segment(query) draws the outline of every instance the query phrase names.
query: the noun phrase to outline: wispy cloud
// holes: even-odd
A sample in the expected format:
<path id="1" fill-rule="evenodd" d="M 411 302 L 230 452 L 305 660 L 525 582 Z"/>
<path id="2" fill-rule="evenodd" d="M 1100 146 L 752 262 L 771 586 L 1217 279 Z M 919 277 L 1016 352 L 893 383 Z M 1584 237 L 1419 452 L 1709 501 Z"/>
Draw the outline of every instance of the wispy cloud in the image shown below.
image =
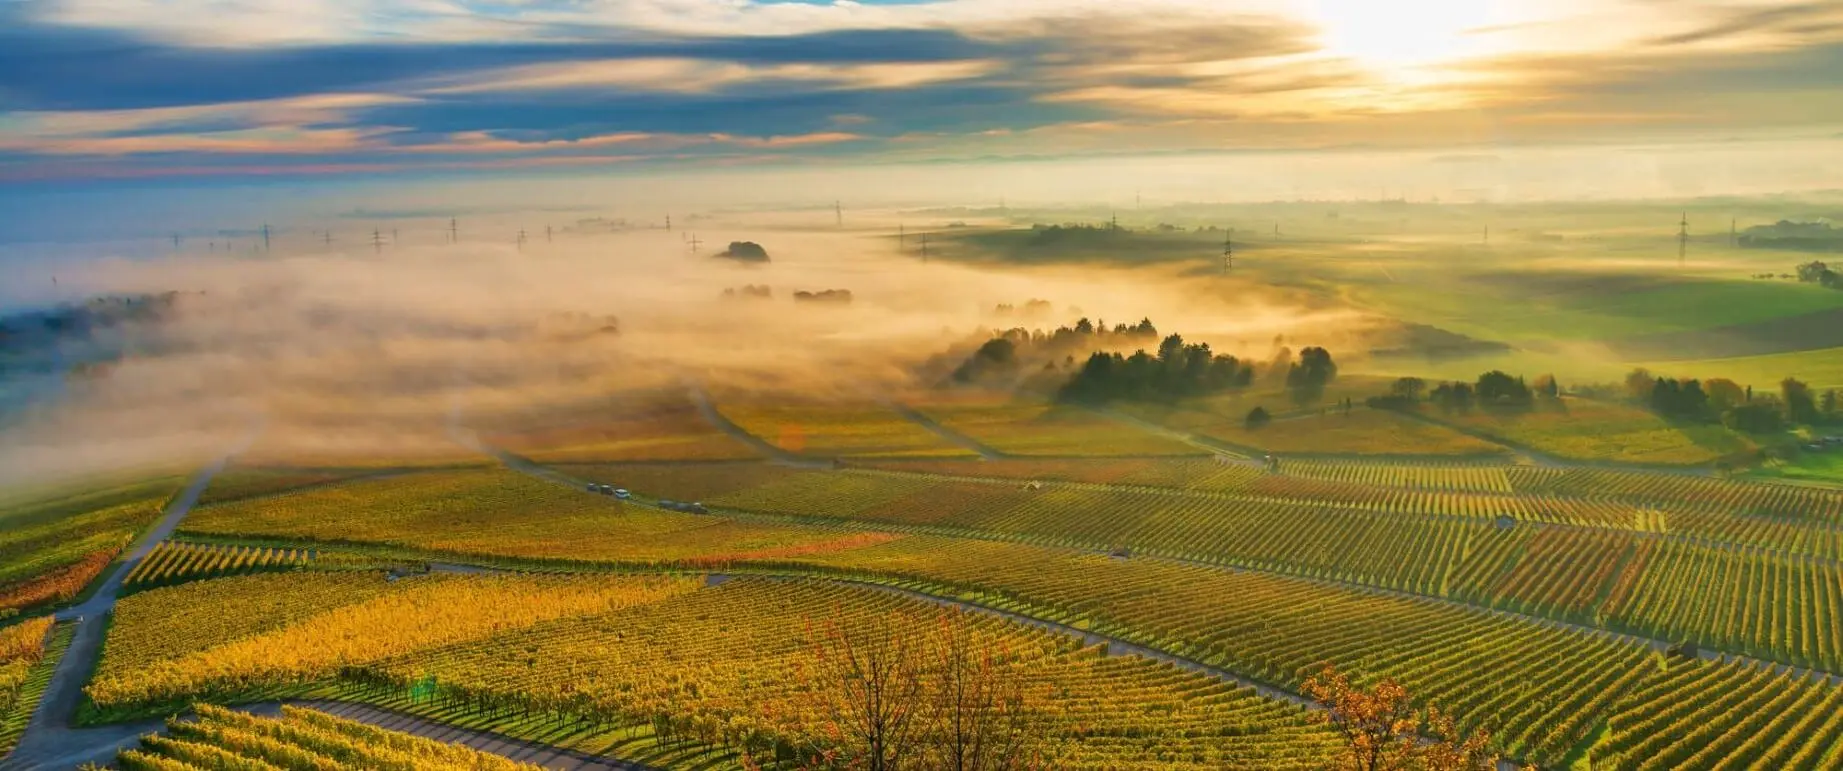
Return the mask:
<path id="1" fill-rule="evenodd" d="M 1517 0 L 1460 9 L 1450 0 L 1416 0 L 1386 13 L 1353 0 L 1141 0 L 942 0 L 914 3 L 789 3 L 746 0 L 548 0 L 482 4 L 433 0 L 23 0 L 0 7 L 0 168 L 91 174 L 114 163 L 141 173 L 281 173 L 317 160 L 319 169 L 464 168 L 595 157 L 731 162 L 813 153 L 950 157 L 1015 151 L 1060 152 L 1463 143 L 1484 136 L 1521 142 L 1642 139 L 1706 131 L 1835 131 L 1843 88 L 1843 6 L 1822 0 Z M 1447 52 L 1398 60 L 1388 35 L 1417 23 L 1412 39 Z"/>

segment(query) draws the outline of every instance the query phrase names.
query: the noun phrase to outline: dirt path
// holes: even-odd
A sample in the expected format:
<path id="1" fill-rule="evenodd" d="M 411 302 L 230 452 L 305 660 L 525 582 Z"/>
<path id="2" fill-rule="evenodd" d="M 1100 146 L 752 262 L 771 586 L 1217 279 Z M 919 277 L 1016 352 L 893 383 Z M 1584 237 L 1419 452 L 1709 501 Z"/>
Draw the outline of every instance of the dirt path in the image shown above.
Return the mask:
<path id="1" fill-rule="evenodd" d="M 707 423 L 750 447 L 760 454 L 778 463 L 805 468 L 835 468 L 836 459 L 810 457 L 785 450 L 749 432 L 720 413 L 710 399 L 708 393 L 700 386 L 693 385 L 688 387 L 689 398 Z"/>
<path id="2" fill-rule="evenodd" d="M 888 400 L 882 400 L 882 404 L 899 415 L 951 443 L 976 453 L 984 460 L 1001 460 L 1011 456 L 972 437 L 942 424 L 923 413 L 899 402 Z"/>

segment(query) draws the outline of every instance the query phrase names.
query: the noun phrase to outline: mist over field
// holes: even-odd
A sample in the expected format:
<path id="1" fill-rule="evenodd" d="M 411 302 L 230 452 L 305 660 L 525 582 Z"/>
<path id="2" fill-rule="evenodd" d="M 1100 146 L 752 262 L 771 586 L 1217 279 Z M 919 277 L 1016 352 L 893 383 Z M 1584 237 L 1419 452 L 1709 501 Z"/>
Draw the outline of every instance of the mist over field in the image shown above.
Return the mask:
<path id="1" fill-rule="evenodd" d="M 1200 277 L 1178 265 L 1005 267 L 920 259 L 913 237 L 898 251 L 893 214 L 842 232 L 814 229 L 799 215 L 763 213 L 698 225 L 699 252 L 693 254 L 685 230 L 607 232 L 588 220 L 518 244 L 446 243 L 445 222 L 392 222 L 403 242 L 379 247 L 314 244 L 290 232 L 271 253 L 199 253 L 97 261 L 60 272 L 58 290 L 66 297 L 161 297 L 170 304 L 151 316 L 99 331 L 88 344 L 120 355 L 69 381 L 60 397 L 35 405 L 10 428 L 1 464 L 9 482 L 214 454 L 260 425 L 266 447 L 280 451 L 450 455 L 457 451 L 446 430 L 451 401 L 478 415 L 592 404 L 612 392 L 701 384 L 812 399 L 856 399 L 928 385 L 919 364 L 977 341 L 980 331 L 1020 326 L 1048 329 L 1086 318 L 1131 323 L 1145 317 L 1226 351 L 1268 356 L 1276 335 L 1341 340 L 1379 323 L 1347 308 L 1314 307 L 1287 292 Z M 759 240 L 772 260 L 759 266 L 716 257 L 730 240 Z M 999 317 L 994 308 L 1048 299 L 1054 310 L 1026 319 Z M 849 290 L 848 305 L 796 302 L 796 291 Z M 723 296 L 749 284 L 771 286 L 770 300 Z M 73 342 L 59 342 L 65 357 L 83 357 Z"/>

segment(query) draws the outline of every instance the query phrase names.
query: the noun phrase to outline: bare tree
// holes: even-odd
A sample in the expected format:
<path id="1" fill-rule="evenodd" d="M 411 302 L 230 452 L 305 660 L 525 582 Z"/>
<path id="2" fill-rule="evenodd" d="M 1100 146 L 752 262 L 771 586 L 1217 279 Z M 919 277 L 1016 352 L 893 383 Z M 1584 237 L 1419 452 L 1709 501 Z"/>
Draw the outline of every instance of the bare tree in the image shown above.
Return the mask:
<path id="1" fill-rule="evenodd" d="M 858 771 L 906 771 L 913 769 L 964 771 L 1013 771 L 1035 766 L 1035 737 L 1028 731 L 1028 702 L 1021 667 L 997 633 L 981 628 L 975 617 L 961 609 L 942 608 L 932 613 L 893 611 L 842 623 L 833 619 L 816 624 L 812 636 L 811 671 L 829 745 L 815 751 L 811 766 Z"/>
<path id="2" fill-rule="evenodd" d="M 875 771 L 897 771 L 917 748 L 917 736 L 926 708 L 924 670 L 926 658 L 915 620 L 902 612 L 869 615 L 864 623 L 841 624 L 830 619 L 819 627 L 813 650 L 813 671 L 819 690 L 821 710 L 828 722 L 826 729 L 841 741 L 846 767 Z"/>
<path id="3" fill-rule="evenodd" d="M 937 620 L 937 631 L 932 647 L 933 660 L 931 669 L 933 692 L 930 741 L 935 757 L 929 767 L 962 771 L 1005 771 L 1022 768 L 1030 761 L 1031 743 L 1026 724 L 1024 682 L 1003 643 L 980 631 L 965 609 L 945 609 Z"/>

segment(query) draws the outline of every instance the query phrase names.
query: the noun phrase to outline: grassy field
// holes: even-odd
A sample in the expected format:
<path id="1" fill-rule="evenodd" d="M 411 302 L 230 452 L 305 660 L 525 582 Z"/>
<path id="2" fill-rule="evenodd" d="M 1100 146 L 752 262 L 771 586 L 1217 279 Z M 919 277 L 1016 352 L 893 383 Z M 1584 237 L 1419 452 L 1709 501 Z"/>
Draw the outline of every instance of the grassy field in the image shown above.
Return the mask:
<path id="1" fill-rule="evenodd" d="M 538 461 L 560 463 L 577 463 L 626 461 L 731 460 L 757 457 L 749 447 L 709 425 L 682 393 L 621 395 L 596 408 L 542 416 L 535 423 L 488 432 L 486 439 L 496 445 Z"/>
<path id="2" fill-rule="evenodd" d="M 1304 415 L 1282 419 L 1258 428 L 1249 428 L 1242 422 L 1226 422 L 1193 429 L 1205 436 L 1274 453 L 1357 456 L 1405 455 L 1475 457 L 1503 456 L 1507 450 L 1502 445 L 1388 411 L 1357 407 L 1351 411 L 1331 410 L 1322 415 Z"/>
<path id="3" fill-rule="evenodd" d="M 1038 456 L 1173 456 L 1201 454 L 1202 449 L 1110 419 L 1081 408 L 991 394 L 940 394 L 908 401 L 907 405 L 949 428 L 1007 455 Z"/>
<path id="4" fill-rule="evenodd" d="M 851 402 L 802 404 L 719 401 L 718 407 L 724 416 L 750 433 L 786 451 L 817 457 L 939 457 L 969 456 L 973 453 L 931 432 L 883 405 Z"/>
<path id="5" fill-rule="evenodd" d="M 1556 406 L 1542 405 L 1530 410 L 1509 411 L 1474 409 L 1469 412 L 1448 414 L 1430 410 L 1423 412 L 1431 418 L 1558 457 L 1582 461 L 1670 465 L 1701 465 L 1754 450 L 1754 444 L 1745 436 L 1715 424 L 1678 424 L 1638 407 L 1606 401 L 1565 397 Z"/>

